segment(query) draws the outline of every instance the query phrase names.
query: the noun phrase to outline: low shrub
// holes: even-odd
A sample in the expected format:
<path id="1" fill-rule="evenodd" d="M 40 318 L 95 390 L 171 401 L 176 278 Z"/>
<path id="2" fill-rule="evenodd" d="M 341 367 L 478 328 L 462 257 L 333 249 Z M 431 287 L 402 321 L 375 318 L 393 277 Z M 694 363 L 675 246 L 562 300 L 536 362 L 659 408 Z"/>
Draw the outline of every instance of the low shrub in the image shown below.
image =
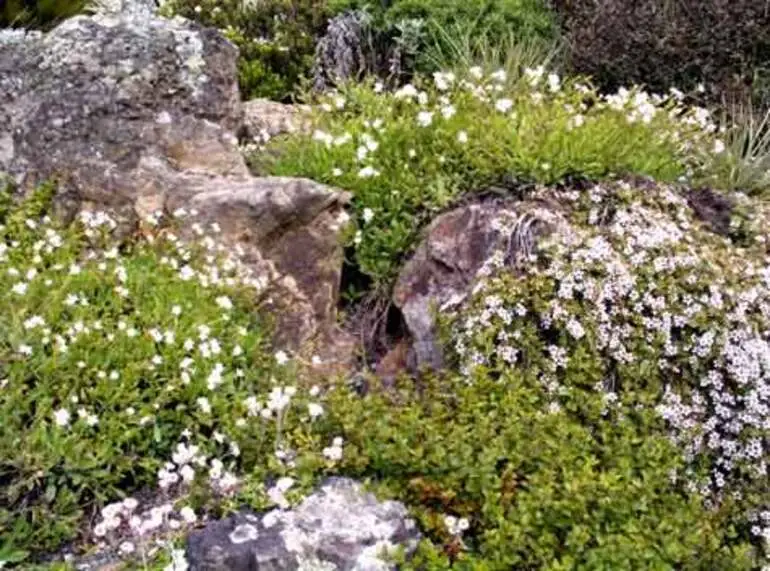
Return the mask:
<path id="1" fill-rule="evenodd" d="M 666 436 L 661 419 L 650 409 L 638 409 L 631 394 L 602 416 L 605 401 L 600 394 L 564 390 L 561 410 L 554 410 L 536 375 L 521 367 L 494 374 L 479 366 L 471 374 L 440 379 L 424 379 L 417 388 L 409 378 L 391 395 L 374 392 L 355 405 L 344 390 L 330 393 L 325 404 L 341 425 L 346 451 L 338 470 L 359 478 L 370 478 L 384 497 L 404 499 L 427 536 L 416 557 L 405 569 L 672 569 L 750 569 L 757 560 L 754 548 L 731 528 L 728 509 L 717 513 L 704 509 L 700 498 L 671 480 L 670 474 L 682 468 L 681 456 Z"/>
<path id="2" fill-rule="evenodd" d="M 591 75 L 602 89 L 612 91 L 623 85 L 635 83 L 643 84 L 653 91 L 665 91 L 672 87 L 693 92 L 701 82 L 707 86 L 706 96 L 711 103 L 721 103 L 725 97 L 751 96 L 756 104 L 765 107 L 770 104 L 770 91 L 767 87 L 769 69 L 767 63 L 770 50 L 770 14 L 765 3 L 752 0 L 725 1 L 721 0 L 657 0 L 642 2 L 630 0 L 551 0 L 562 21 L 565 36 L 569 44 L 572 64 L 577 72 Z"/>
<path id="3" fill-rule="evenodd" d="M 573 80 L 564 81 L 540 68 L 524 70 L 520 80 L 510 82 L 503 71 L 486 75 L 478 67 L 465 79 L 450 73 L 436 73 L 434 84 L 409 84 L 395 92 L 384 92 L 381 85 L 352 86 L 328 98 L 320 105 L 314 134 L 299 135 L 277 143 L 272 164 L 258 164 L 266 155 L 256 154 L 252 163 L 257 169 L 283 175 L 304 176 L 347 189 L 355 195 L 354 208 L 359 231 L 350 237 L 359 267 L 379 285 L 392 280 L 404 255 L 412 248 L 421 226 L 464 194 L 512 179 L 524 182 L 554 184 L 575 176 L 597 178 L 634 173 L 671 181 L 683 176 L 700 176 L 713 161 L 714 126 L 706 109 L 684 109 L 674 97 L 655 97 L 639 91 L 622 90 L 614 96 L 601 97 L 589 85 Z"/>

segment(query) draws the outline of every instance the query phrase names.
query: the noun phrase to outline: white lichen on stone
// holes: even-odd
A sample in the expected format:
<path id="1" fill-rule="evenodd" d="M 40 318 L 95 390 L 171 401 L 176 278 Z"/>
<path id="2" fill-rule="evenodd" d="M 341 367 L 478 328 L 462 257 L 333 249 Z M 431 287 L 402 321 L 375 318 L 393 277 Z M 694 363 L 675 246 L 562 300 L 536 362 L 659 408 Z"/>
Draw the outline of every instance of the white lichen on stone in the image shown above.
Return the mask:
<path id="1" fill-rule="evenodd" d="M 203 57 L 203 43 L 198 33 L 188 28 L 174 27 L 170 29 L 174 35 L 176 43 L 176 52 L 181 61 L 180 75 L 183 83 L 189 86 L 193 92 L 193 96 L 197 97 L 200 93 L 203 85 L 208 82 L 208 77 L 204 72 L 206 63 Z"/>
<path id="2" fill-rule="evenodd" d="M 239 544 L 251 541 L 255 541 L 258 537 L 258 530 L 254 525 L 248 524 L 241 524 L 234 529 L 229 535 L 230 542 L 234 544 Z"/>

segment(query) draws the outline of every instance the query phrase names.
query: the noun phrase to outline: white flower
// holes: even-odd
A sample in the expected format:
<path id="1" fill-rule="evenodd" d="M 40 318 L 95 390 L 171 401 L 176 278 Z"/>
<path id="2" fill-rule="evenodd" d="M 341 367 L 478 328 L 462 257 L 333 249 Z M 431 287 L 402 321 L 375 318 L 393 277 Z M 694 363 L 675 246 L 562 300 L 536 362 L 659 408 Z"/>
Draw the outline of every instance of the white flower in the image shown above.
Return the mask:
<path id="1" fill-rule="evenodd" d="M 505 98 L 499 99 L 495 102 L 495 109 L 503 113 L 507 112 L 511 109 L 513 105 L 513 101 L 510 99 Z"/>
<path id="2" fill-rule="evenodd" d="M 417 122 L 421 127 L 425 127 L 429 126 L 432 122 L 433 116 L 433 112 L 424 111 L 420 111 L 417 116 Z"/>
<path id="3" fill-rule="evenodd" d="M 560 79 L 558 75 L 554 73 L 548 75 L 547 80 L 548 86 L 551 92 L 555 92 L 559 91 L 560 87 Z"/>
<path id="4" fill-rule="evenodd" d="M 274 387 L 271 391 L 268 397 L 267 405 L 267 409 L 278 412 L 281 411 L 290 404 L 292 393 L 291 395 L 290 387 L 280 388 L 282 387 Z"/>
<path id="5" fill-rule="evenodd" d="M 358 178 L 367 178 L 376 177 L 380 174 L 377 170 L 370 166 L 363 167 L 358 173 Z"/>
<path id="6" fill-rule="evenodd" d="M 184 506 L 179 512 L 179 514 L 186 523 L 191 524 L 197 522 L 197 516 L 192 508 L 188 506 Z"/>
<path id="7" fill-rule="evenodd" d="M 539 66 L 536 68 L 528 68 L 524 70 L 524 74 L 528 79 L 531 85 L 535 86 L 540 80 L 545 71 L 544 66 Z"/>
<path id="8" fill-rule="evenodd" d="M 322 415 L 324 411 L 323 407 L 316 403 L 308 403 L 308 413 L 312 419 Z"/>
<path id="9" fill-rule="evenodd" d="M 54 412 L 54 420 L 57 426 L 64 427 L 68 425 L 70 421 L 71 416 L 69 411 L 63 408 Z"/>
<path id="10" fill-rule="evenodd" d="M 193 481 L 195 476 L 195 471 L 190 465 L 186 464 L 180 468 L 179 473 L 185 483 L 189 483 Z"/>
<path id="11" fill-rule="evenodd" d="M 210 414 L 212 409 L 210 403 L 206 397 L 199 397 L 196 401 L 199 407 L 204 414 Z"/>
<path id="12" fill-rule="evenodd" d="M 37 327 L 45 326 L 45 321 L 40 315 L 35 315 L 25 320 L 23 325 L 25 329 L 33 329 Z"/>
<path id="13" fill-rule="evenodd" d="M 451 85 L 455 79 L 455 75 L 451 72 L 435 72 L 433 75 L 435 85 L 438 90 L 442 91 L 446 91 Z"/>
<path id="14" fill-rule="evenodd" d="M 343 453 L 342 444 L 343 446 L 343 441 L 341 437 L 335 437 L 333 441 L 332 446 L 323 448 L 322 454 L 328 459 L 334 461 L 338 461 L 342 459 Z"/>
<path id="15" fill-rule="evenodd" d="M 466 132 L 467 131 L 459 131 L 457 135 L 457 141 L 462 144 L 464 144 L 468 142 L 468 136 Z"/>
<path id="16" fill-rule="evenodd" d="M 279 365 L 283 365 L 287 363 L 289 359 L 287 355 L 284 351 L 280 350 L 276 352 L 274 356 L 276 361 Z"/>
<path id="17" fill-rule="evenodd" d="M 233 305 L 229 297 L 225 296 L 220 296 L 216 298 L 216 304 L 221 308 L 227 310 L 232 309 Z"/>
<path id="18" fill-rule="evenodd" d="M 442 107 L 441 111 L 442 115 L 445 119 L 449 119 L 455 115 L 456 113 L 456 109 L 454 106 L 450 105 L 445 105 L 447 106 Z"/>
<path id="19" fill-rule="evenodd" d="M 139 503 L 135 498 L 130 497 L 123 500 L 122 503 L 123 508 L 129 512 L 134 511 L 138 507 Z"/>
<path id="20" fill-rule="evenodd" d="M 492 79 L 496 81 L 501 83 L 507 80 L 507 73 L 502 69 L 498 69 L 497 71 L 493 72 L 490 76 Z"/>
<path id="21" fill-rule="evenodd" d="M 130 554 L 134 552 L 135 548 L 134 544 L 130 542 L 127 541 L 120 544 L 119 549 L 120 553 L 125 554 Z"/>
<path id="22" fill-rule="evenodd" d="M 723 142 L 722 141 L 717 139 L 714 143 L 713 152 L 716 154 L 720 154 L 725 151 L 725 146 Z"/>
<path id="23" fill-rule="evenodd" d="M 416 88 L 411 84 L 406 84 L 395 92 L 393 96 L 397 99 L 408 98 L 416 97 L 418 93 Z"/>
<path id="24" fill-rule="evenodd" d="M 474 78 L 476 79 L 480 79 L 483 75 L 483 71 L 481 67 L 477 66 L 472 66 L 469 70 L 470 75 Z"/>
<path id="25" fill-rule="evenodd" d="M 188 563 L 185 557 L 185 551 L 182 549 L 176 549 L 172 551 L 172 559 L 171 563 L 164 568 L 164 571 L 187 571 L 189 567 Z"/>
<path id="26" fill-rule="evenodd" d="M 327 147 L 331 145 L 334 139 L 332 135 L 320 130 L 316 130 L 313 134 L 313 139 L 321 142 L 325 143 Z"/>
<path id="27" fill-rule="evenodd" d="M 28 284 L 24 282 L 19 282 L 12 287 L 12 292 L 18 295 L 24 295 L 26 292 L 28 288 Z"/>
<path id="28" fill-rule="evenodd" d="M 334 168 L 332 171 L 332 175 L 336 177 L 342 176 L 343 172 L 340 168 Z"/>
<path id="29" fill-rule="evenodd" d="M 444 522 L 447 529 L 450 534 L 456 536 L 463 535 L 461 534 L 469 528 L 469 521 L 465 518 L 458 518 L 454 516 L 450 515 L 444 515 Z"/>
<path id="30" fill-rule="evenodd" d="M 207 379 L 207 386 L 209 390 L 213 390 L 217 388 L 223 381 L 222 374 L 224 371 L 224 365 L 220 363 L 216 363 L 213 369 L 209 375 Z"/>
<path id="31" fill-rule="evenodd" d="M 373 210 L 369 208 L 365 208 L 363 212 L 363 213 L 362 217 L 365 223 L 369 223 L 374 218 L 374 214 Z"/>

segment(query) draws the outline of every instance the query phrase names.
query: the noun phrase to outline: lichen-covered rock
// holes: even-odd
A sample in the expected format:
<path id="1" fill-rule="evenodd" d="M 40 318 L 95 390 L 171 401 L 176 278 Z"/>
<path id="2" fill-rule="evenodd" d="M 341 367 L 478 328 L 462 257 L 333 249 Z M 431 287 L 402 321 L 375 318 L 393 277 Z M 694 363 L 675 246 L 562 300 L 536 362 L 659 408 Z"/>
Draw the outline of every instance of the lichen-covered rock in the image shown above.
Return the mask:
<path id="1" fill-rule="evenodd" d="M 130 233 L 141 220 L 158 212 L 171 213 L 180 208 L 196 212 L 207 233 L 216 227 L 219 241 L 242 250 L 252 273 L 265 284 L 262 301 L 276 316 L 276 342 L 286 349 L 298 349 L 316 337 L 332 338 L 343 254 L 339 236 L 345 221 L 346 193 L 311 181 L 252 177 L 240 152 L 235 133 L 241 128 L 243 115 L 237 87 L 237 49 L 217 32 L 180 18 L 166 19 L 155 16 L 151 0 L 103 0 L 94 15 L 73 17 L 46 34 L 3 34 L 0 69 L 0 173 L 9 174 L 23 192 L 52 177 L 59 181 L 55 207 L 67 219 L 84 209 L 117 212 L 125 222 L 120 231 Z M 262 104 L 259 110 L 249 105 L 250 124 L 263 124 L 271 133 L 288 127 L 276 118 L 275 105 Z M 192 232 L 190 224 L 182 232 Z"/>
<path id="2" fill-rule="evenodd" d="M 142 155 L 153 152 L 163 154 L 163 148 L 155 149 L 157 125 L 175 125 L 186 120 L 208 121 L 226 130 L 234 130 L 241 122 L 241 111 L 237 88 L 236 49 L 215 30 L 204 28 L 185 20 L 156 18 L 149 11 L 137 9 L 126 13 L 103 13 L 69 19 L 46 34 L 10 43 L 0 50 L 0 98 L 3 102 L 0 120 L 0 140 L 5 151 L 0 156 L 0 171 L 8 171 L 21 183 L 38 181 L 88 161 L 100 160 L 103 169 L 114 168 L 125 171 L 136 165 Z"/>
<path id="3" fill-rule="evenodd" d="M 407 552 L 413 550 L 419 537 L 419 533 L 413 521 L 408 519 L 406 508 L 400 503 L 392 501 L 379 502 L 373 495 L 364 492 L 357 482 L 342 478 L 331 478 L 293 510 L 275 510 L 265 514 L 239 513 L 209 525 L 188 537 L 187 556 L 192 571 L 245 571 L 250 570 L 293 571 L 301 569 L 352 571 L 383 571 L 391 567 L 382 555 L 399 547 L 405 548 Z"/>

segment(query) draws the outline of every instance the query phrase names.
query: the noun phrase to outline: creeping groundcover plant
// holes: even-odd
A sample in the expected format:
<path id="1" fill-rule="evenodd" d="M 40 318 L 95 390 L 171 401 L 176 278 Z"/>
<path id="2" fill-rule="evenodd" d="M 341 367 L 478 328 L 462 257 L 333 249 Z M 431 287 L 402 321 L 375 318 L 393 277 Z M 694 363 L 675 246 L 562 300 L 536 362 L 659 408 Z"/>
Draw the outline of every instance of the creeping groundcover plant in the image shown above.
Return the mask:
<path id="1" fill-rule="evenodd" d="M 478 368 L 503 379 L 517 370 L 542 388 L 549 413 L 578 412 L 588 420 L 656 412 L 659 426 L 681 453 L 684 464 L 668 474 L 683 490 L 700 495 L 704 506 L 714 514 L 729 515 L 733 533 L 765 551 L 770 540 L 770 496 L 767 489 L 770 417 L 770 266 L 768 262 L 767 212 L 744 196 L 734 195 L 732 223 L 716 230 L 695 217 L 681 189 L 644 181 L 593 185 L 582 191 L 537 191 L 530 202 L 519 203 L 520 212 L 499 222 L 510 233 L 525 226 L 542 237 L 536 252 L 519 252 L 506 267 L 506 251 L 492 257 L 470 298 L 446 323 L 450 344 L 462 372 L 469 375 Z M 597 397 L 601 397 L 587 417 L 584 404 Z M 715 199 L 707 193 L 690 195 L 691 201 Z M 542 208 L 542 203 L 560 202 L 562 210 Z"/>

